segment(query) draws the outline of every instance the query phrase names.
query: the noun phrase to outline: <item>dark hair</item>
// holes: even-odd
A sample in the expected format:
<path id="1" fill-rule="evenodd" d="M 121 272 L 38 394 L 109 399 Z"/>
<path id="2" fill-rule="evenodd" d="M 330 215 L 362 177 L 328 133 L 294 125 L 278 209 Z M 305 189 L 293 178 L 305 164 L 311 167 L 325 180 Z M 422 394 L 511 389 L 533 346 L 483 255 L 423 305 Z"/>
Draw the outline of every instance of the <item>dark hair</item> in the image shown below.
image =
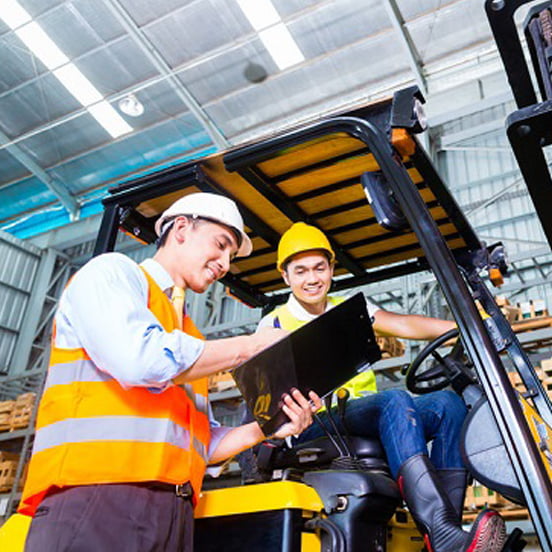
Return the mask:
<path id="1" fill-rule="evenodd" d="M 190 215 L 182 214 L 180 215 L 175 215 L 166 219 L 163 224 L 161 228 L 161 234 L 155 242 L 157 249 L 162 248 L 166 243 L 169 235 L 173 227 L 175 222 L 178 217 L 184 217 L 188 219 L 191 223 L 193 228 L 195 228 L 201 224 L 209 221 L 207 219 L 196 217 Z"/>

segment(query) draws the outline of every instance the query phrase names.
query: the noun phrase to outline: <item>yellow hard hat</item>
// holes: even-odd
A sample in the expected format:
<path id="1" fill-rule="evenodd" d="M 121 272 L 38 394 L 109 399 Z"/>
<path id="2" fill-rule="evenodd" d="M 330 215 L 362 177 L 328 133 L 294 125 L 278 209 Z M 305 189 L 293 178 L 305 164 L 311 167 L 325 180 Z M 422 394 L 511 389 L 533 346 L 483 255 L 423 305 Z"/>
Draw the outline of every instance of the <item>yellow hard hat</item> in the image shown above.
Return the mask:
<path id="1" fill-rule="evenodd" d="M 330 262 L 335 261 L 335 254 L 327 238 L 323 232 L 317 228 L 302 222 L 298 222 L 293 224 L 282 236 L 279 242 L 277 260 L 277 268 L 282 272 L 284 263 L 292 256 L 302 252 L 313 250 L 323 250 L 328 253 Z"/>

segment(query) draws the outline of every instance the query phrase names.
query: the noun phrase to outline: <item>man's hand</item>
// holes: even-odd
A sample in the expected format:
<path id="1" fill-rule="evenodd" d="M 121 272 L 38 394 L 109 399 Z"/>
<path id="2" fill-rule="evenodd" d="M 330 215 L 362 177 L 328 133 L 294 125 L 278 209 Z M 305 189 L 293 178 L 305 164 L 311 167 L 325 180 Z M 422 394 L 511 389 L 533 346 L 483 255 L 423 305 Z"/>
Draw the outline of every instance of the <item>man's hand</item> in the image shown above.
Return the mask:
<path id="1" fill-rule="evenodd" d="M 262 327 L 255 333 L 248 337 L 253 341 L 257 353 L 267 348 L 276 342 L 282 339 L 287 336 L 290 332 L 286 330 L 280 328 L 266 327 Z"/>
<path id="2" fill-rule="evenodd" d="M 282 410 L 288 417 L 290 421 L 282 426 L 278 430 L 272 437 L 282 439 L 294 435 L 298 435 L 311 425 L 313 414 L 321 408 L 322 404 L 321 400 L 315 392 L 309 391 L 309 402 L 298 389 L 293 389 L 290 394 L 284 394 Z"/>

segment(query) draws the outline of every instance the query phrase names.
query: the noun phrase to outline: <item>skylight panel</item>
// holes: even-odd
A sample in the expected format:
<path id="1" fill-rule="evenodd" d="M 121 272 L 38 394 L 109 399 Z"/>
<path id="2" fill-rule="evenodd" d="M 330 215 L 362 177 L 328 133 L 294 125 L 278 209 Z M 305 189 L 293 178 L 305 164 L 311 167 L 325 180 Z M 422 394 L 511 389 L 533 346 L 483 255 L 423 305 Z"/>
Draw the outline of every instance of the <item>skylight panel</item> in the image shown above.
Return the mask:
<path id="1" fill-rule="evenodd" d="M 133 130 L 133 129 L 105 99 L 104 97 L 59 48 L 38 23 L 32 20 L 29 14 L 20 6 L 16 0 L 0 0 L 0 16 L 26 46 L 52 73 L 60 82 L 114 139 Z"/>
<path id="2" fill-rule="evenodd" d="M 305 58 L 296 42 L 293 38 L 287 27 L 282 21 L 277 11 L 270 0 L 236 0 L 238 4 L 254 29 L 257 31 L 260 39 L 267 50 L 280 70 L 283 70 L 304 61 Z"/>

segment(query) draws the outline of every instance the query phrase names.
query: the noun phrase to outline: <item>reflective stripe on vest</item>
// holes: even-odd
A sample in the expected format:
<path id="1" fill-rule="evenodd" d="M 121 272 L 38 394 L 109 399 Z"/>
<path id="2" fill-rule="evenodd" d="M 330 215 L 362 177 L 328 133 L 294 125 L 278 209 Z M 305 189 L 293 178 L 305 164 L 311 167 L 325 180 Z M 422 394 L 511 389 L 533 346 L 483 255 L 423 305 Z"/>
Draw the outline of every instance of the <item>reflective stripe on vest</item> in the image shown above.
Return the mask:
<path id="1" fill-rule="evenodd" d="M 83 348 L 63 349 L 52 346 L 49 371 L 38 411 L 36 435 L 27 478 L 19 511 L 31 516 L 49 488 L 87 484 L 153 481 L 177 484 L 189 481 L 194 489 L 194 501 L 199 495 L 208 455 L 210 437 L 207 378 L 203 378 L 183 386 L 171 386 L 158 394 L 143 387 L 124 388 L 111 376 L 97 367 Z M 152 278 L 144 271 L 148 284 L 148 307 L 166 331 L 170 332 L 177 328 L 177 317 L 172 304 Z M 188 317 L 184 317 L 183 329 L 196 337 L 202 337 Z"/>
<path id="2" fill-rule="evenodd" d="M 106 373 L 101 371 L 89 360 L 82 360 L 71 363 L 64 363 L 51 366 L 45 383 L 44 392 L 54 385 L 68 385 L 77 382 L 101 382 L 116 381 L 113 377 Z M 197 410 L 208 415 L 208 398 L 194 392 L 192 384 L 185 384 L 182 386 L 188 397 L 194 404 Z"/>
<path id="3" fill-rule="evenodd" d="M 368 394 L 377 392 L 377 388 L 375 375 L 372 370 L 368 370 L 359 374 L 347 382 L 343 387 L 347 389 L 353 398 L 358 398 Z M 299 319 L 292 314 L 287 303 L 276 308 L 272 313 L 273 318 L 279 325 L 278 327 L 291 331 L 299 328 L 308 322 L 307 321 Z M 333 296 L 328 296 L 327 300 L 330 305 L 335 306 L 345 301 L 345 297 Z"/>
<path id="4" fill-rule="evenodd" d="M 66 443 L 78 443 L 106 441 L 137 441 L 157 443 L 168 443 L 184 450 L 190 450 L 190 433 L 177 424 L 164 419 L 115 416 L 104 416 L 99 424 L 98 418 L 70 418 L 51 424 L 36 431 L 33 449 L 33 453 L 37 453 L 49 448 L 60 446 Z M 199 440 L 194 439 L 194 450 L 207 462 L 207 449 Z"/>

